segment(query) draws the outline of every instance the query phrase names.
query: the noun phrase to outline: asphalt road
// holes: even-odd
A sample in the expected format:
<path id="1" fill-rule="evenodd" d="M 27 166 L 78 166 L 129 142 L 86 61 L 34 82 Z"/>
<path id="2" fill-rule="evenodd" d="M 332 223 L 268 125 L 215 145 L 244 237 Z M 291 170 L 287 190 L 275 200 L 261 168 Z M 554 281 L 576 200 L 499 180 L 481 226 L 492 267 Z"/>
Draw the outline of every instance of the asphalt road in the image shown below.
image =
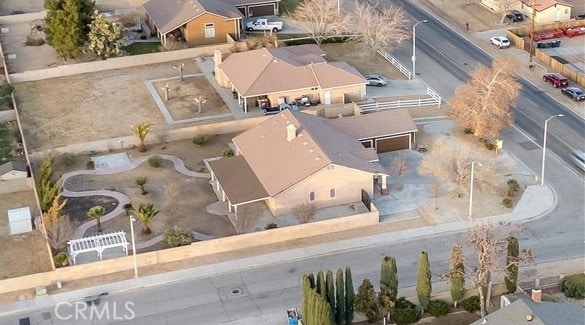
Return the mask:
<path id="1" fill-rule="evenodd" d="M 102 299 L 102 305 L 108 305 L 111 309 L 120 309 L 117 316 L 124 317 L 123 303 L 132 301 L 132 309 L 136 316 L 135 320 L 114 322 L 124 324 L 285 324 L 285 309 L 300 303 L 299 279 L 302 273 L 348 266 L 352 268 L 355 288 L 366 277 L 378 283 L 380 259 L 385 255 L 392 255 L 397 259 L 400 288 L 411 287 L 415 282 L 416 267 L 419 251 L 424 250 L 428 252 L 434 274 L 446 270 L 448 263 L 448 246 L 459 238 L 459 234 L 448 234 L 395 244 L 383 244 L 309 258 L 293 262 L 279 263 L 270 266 L 244 270 L 211 277 L 128 292 Z M 542 140 L 542 120 L 550 115 L 562 113 L 566 116 L 549 124 L 549 151 L 547 170 L 547 181 L 556 192 L 558 204 L 550 214 L 527 224 L 527 230 L 520 239 L 520 246 L 533 249 L 537 264 L 584 256 L 585 211 L 583 206 L 585 189 L 582 175 L 567 163 L 567 151 L 583 145 L 583 121 L 526 81 L 522 81 L 523 85 L 522 99 L 517 102 L 516 125 L 502 132 L 506 149 L 536 171 L 540 170 L 541 152 L 538 145 Z M 457 86 L 466 80 L 478 62 L 490 63 L 489 56 L 434 19 L 416 9 L 407 1 L 397 1 L 416 19 L 430 19 L 424 28 L 417 29 L 417 70 L 422 78 L 445 97 L 449 97 Z M 51 318 L 54 324 L 104 324 L 113 322 L 97 321 L 58 321 L 53 308 L 46 308 L 0 319 L 0 324 L 16 324 L 17 318 L 30 315 L 35 319 Z M 410 47 L 406 45 L 393 53 L 405 63 L 410 62 Z M 62 315 L 70 315 L 71 308 L 64 306 L 60 310 Z"/>

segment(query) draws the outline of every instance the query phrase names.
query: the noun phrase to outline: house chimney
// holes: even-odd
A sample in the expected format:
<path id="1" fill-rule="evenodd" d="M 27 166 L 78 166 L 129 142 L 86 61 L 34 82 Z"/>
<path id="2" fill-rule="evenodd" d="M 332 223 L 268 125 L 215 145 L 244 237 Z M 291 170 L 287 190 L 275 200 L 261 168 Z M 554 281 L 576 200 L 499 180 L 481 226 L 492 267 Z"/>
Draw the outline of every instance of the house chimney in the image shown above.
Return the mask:
<path id="1" fill-rule="evenodd" d="M 286 126 L 287 132 L 287 141 L 289 141 L 289 142 L 296 138 L 296 133 L 297 129 L 293 124 L 289 124 Z"/>
<path id="2" fill-rule="evenodd" d="M 531 292 L 531 297 L 533 302 L 538 303 L 540 303 L 542 299 L 542 291 L 539 289 L 533 289 Z"/>

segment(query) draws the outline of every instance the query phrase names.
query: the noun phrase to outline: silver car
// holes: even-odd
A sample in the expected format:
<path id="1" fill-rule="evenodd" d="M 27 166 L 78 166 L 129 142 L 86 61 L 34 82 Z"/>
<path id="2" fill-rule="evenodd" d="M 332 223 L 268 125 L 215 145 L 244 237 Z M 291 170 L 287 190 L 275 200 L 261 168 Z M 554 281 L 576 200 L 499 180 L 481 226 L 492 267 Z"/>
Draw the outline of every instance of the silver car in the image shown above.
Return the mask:
<path id="1" fill-rule="evenodd" d="M 371 86 L 377 86 L 379 87 L 387 85 L 388 81 L 382 76 L 375 74 L 370 74 L 365 76 L 366 80 L 368 81 L 368 85 Z"/>
<path id="2" fill-rule="evenodd" d="M 585 152 L 581 150 L 575 150 L 571 153 L 571 157 L 574 163 L 577 167 L 583 171 L 585 171 Z"/>
<path id="3" fill-rule="evenodd" d="M 503 36 L 498 36 L 496 37 L 492 37 L 490 40 L 490 42 L 494 45 L 498 46 L 500 49 L 503 48 L 507 48 L 511 46 L 510 40 Z"/>

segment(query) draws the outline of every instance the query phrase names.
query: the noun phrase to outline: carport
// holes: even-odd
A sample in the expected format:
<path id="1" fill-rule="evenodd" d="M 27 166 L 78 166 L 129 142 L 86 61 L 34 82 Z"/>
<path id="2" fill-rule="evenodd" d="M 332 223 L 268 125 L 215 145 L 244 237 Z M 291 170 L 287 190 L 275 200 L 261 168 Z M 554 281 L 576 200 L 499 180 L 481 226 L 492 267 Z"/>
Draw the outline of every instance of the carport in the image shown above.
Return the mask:
<path id="1" fill-rule="evenodd" d="M 206 161 L 211 173 L 211 179 L 210 183 L 220 199 L 228 204 L 228 211 L 233 212 L 237 219 L 238 206 L 251 203 L 265 200 L 270 197 L 243 156 L 237 156 Z"/>
<path id="2" fill-rule="evenodd" d="M 374 148 L 378 154 L 388 152 L 406 149 L 411 149 L 416 141 L 416 133 L 418 130 L 407 109 L 394 109 L 363 115 L 348 117 L 344 117 L 337 119 L 328 120 L 327 123 L 336 128 L 352 136 L 361 142 L 367 148 Z"/>

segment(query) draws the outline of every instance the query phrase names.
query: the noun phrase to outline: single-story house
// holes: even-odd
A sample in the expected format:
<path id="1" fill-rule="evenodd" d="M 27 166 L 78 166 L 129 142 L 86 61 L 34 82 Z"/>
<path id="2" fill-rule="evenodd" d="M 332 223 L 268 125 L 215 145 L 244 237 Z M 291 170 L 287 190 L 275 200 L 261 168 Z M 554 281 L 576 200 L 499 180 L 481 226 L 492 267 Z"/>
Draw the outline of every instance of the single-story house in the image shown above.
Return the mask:
<path id="1" fill-rule="evenodd" d="M 157 32 L 162 44 L 167 44 L 169 35 L 172 33 L 175 37 L 183 37 L 186 42 L 191 46 L 226 43 L 229 37 L 235 40 L 240 40 L 243 15 L 235 6 L 226 0 L 151 0 L 143 5 L 147 16 L 147 23 L 151 29 Z"/>
<path id="2" fill-rule="evenodd" d="M 280 0 L 225 0 L 231 3 L 247 18 L 257 16 L 262 16 L 279 15 L 279 6 Z"/>
<path id="3" fill-rule="evenodd" d="M 496 325 L 525 324 L 551 325 L 564 324 L 583 324 L 585 320 L 585 312 L 581 304 L 570 302 L 554 302 L 542 301 L 541 297 L 542 291 L 533 289 L 530 297 L 519 293 L 501 296 L 500 309 L 499 309 L 472 323 L 472 325 L 479 325 L 483 324 Z"/>
<path id="4" fill-rule="evenodd" d="M 263 48 L 255 50 L 230 54 L 224 61 L 220 52 L 216 51 L 214 56 L 215 66 L 215 78 L 222 87 L 231 88 L 246 113 L 250 105 L 257 105 L 257 98 L 266 98 L 272 103 L 291 102 L 298 97 L 307 96 L 326 105 L 364 99 L 366 94 L 366 80 L 355 68 L 343 61 L 329 62 L 324 58 L 325 54 L 315 43 L 297 46 L 270 48 Z"/>
<path id="5" fill-rule="evenodd" d="M 286 110 L 262 122 L 253 128 L 233 138 L 237 154 L 233 157 L 223 158 L 208 162 L 211 174 L 211 184 L 223 201 L 227 202 L 229 211 L 237 214 L 238 206 L 255 202 L 264 201 L 274 216 L 290 213 L 298 206 L 307 203 L 319 208 L 358 202 L 373 196 L 376 184 L 380 185 L 382 194 L 387 194 L 387 183 L 388 171 L 381 165 L 375 148 L 364 144 L 358 139 L 383 139 L 396 132 L 413 133 L 417 130 L 412 120 L 408 121 L 404 114 L 409 114 L 406 110 L 382 112 L 336 120 L 331 120 L 301 112 Z M 393 126 L 400 123 L 408 124 L 403 128 Z M 390 118 L 393 114 L 398 117 L 395 122 Z M 349 123 L 345 126 L 341 126 L 345 120 Z M 379 131 L 377 136 L 375 130 Z"/>
<path id="6" fill-rule="evenodd" d="M 24 179 L 28 177 L 28 172 L 26 163 L 19 161 L 10 161 L 0 165 L 0 181 L 8 181 L 18 179 Z"/>
<path id="7" fill-rule="evenodd" d="M 571 19 L 571 13 L 572 5 L 562 0 L 539 0 L 534 2 L 535 8 L 535 14 L 534 21 L 537 23 L 549 23 L 559 21 L 567 20 Z M 519 10 L 525 15 L 532 18 L 532 8 L 533 0 L 520 0 L 521 5 Z"/>

